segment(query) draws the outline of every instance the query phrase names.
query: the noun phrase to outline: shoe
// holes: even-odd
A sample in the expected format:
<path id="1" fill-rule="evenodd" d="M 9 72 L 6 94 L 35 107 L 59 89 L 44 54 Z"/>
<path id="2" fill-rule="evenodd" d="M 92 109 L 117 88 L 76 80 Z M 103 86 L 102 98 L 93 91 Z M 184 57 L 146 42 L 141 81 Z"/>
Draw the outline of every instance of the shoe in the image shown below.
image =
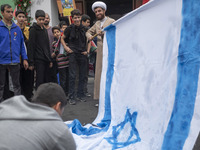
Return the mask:
<path id="1" fill-rule="evenodd" d="M 100 104 L 95 104 L 95 107 L 98 107 L 99 105 Z"/>
<path id="2" fill-rule="evenodd" d="M 78 100 L 82 102 L 87 102 L 85 101 L 87 100 L 82 97 L 77 97 L 77 101 Z"/>
<path id="3" fill-rule="evenodd" d="M 77 102 L 73 99 L 69 99 L 69 104 L 71 105 L 75 105 L 76 103 Z"/>
<path id="4" fill-rule="evenodd" d="M 91 97 L 91 96 L 88 92 L 84 94 L 86 97 Z"/>

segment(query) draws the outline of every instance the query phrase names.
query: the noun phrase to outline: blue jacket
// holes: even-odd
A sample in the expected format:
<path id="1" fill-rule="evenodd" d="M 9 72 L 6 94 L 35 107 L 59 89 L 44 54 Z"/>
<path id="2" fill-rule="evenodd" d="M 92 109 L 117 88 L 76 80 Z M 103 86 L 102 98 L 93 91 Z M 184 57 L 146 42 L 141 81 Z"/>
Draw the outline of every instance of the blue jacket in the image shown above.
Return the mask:
<path id="1" fill-rule="evenodd" d="M 28 59 L 27 56 L 25 48 L 23 35 L 21 29 L 13 22 L 10 32 L 9 30 L 4 24 L 1 20 L 0 22 L 0 64 L 7 64 L 16 63 L 20 63 L 20 55 L 21 55 L 23 60 Z"/>

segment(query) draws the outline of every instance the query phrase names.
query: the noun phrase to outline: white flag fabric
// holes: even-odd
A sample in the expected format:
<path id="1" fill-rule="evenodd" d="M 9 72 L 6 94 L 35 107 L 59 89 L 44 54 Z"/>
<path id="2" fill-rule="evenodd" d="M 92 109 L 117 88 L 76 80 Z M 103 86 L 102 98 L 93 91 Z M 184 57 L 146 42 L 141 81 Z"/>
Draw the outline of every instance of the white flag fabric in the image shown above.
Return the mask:
<path id="1" fill-rule="evenodd" d="M 200 123 L 200 91 L 198 88 L 199 84 L 200 48 L 200 0 L 195 0 L 191 1 L 185 0 L 153 0 L 136 10 L 128 14 L 105 29 L 106 33 L 104 38 L 103 57 L 103 68 L 102 73 L 98 116 L 93 123 L 82 127 L 78 119 L 71 122 L 66 122 L 72 132 L 76 142 L 78 150 L 112 150 L 116 149 L 131 150 L 191 150 L 199 133 Z"/>

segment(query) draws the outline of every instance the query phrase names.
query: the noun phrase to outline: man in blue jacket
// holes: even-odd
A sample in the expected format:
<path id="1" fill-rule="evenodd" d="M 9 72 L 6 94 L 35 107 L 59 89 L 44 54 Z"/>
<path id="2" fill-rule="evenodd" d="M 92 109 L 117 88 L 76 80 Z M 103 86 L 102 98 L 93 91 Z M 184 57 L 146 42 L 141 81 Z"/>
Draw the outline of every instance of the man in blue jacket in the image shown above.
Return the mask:
<path id="1" fill-rule="evenodd" d="M 20 95 L 21 93 L 21 89 L 19 80 L 20 70 L 20 55 L 22 56 L 24 68 L 27 69 L 28 67 L 27 57 L 25 48 L 23 35 L 21 29 L 12 21 L 13 15 L 13 10 L 10 5 L 6 4 L 2 5 L 1 6 L 1 13 L 3 17 L 3 19 L 0 23 L 0 73 L 0 102 L 3 101 L 3 95 L 5 83 L 5 78 L 6 70 L 7 68 L 10 72 L 11 77 L 13 85 L 14 95 Z"/>

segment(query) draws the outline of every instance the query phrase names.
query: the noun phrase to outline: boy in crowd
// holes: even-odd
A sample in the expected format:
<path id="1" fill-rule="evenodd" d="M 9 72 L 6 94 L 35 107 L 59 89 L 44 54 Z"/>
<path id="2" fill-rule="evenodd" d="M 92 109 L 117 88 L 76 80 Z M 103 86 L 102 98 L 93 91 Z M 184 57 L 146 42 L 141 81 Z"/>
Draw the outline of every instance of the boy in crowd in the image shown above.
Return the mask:
<path id="1" fill-rule="evenodd" d="M 60 30 L 62 33 L 63 34 L 68 25 L 67 24 L 65 21 L 61 21 L 59 24 Z"/>
<path id="2" fill-rule="evenodd" d="M 75 95 L 75 83 L 77 67 L 78 64 L 79 72 L 79 79 L 77 95 L 77 99 L 83 102 L 87 101 L 84 98 L 84 89 L 85 77 L 87 65 L 87 54 L 88 54 L 86 50 L 86 37 L 85 35 L 86 31 L 85 27 L 81 24 L 81 14 L 79 10 L 76 9 L 71 12 L 72 19 L 74 23 L 65 29 L 64 34 L 61 39 L 61 41 L 63 45 L 65 50 L 68 52 L 69 56 L 69 103 L 73 105 L 76 104 Z M 65 41 L 67 44 L 69 45 L 65 45 Z"/>
<path id="3" fill-rule="evenodd" d="M 21 65 L 20 75 L 21 89 L 23 91 L 21 91 L 24 96 L 25 96 L 29 101 L 33 93 L 31 92 L 33 92 L 34 76 L 34 71 L 32 70 L 28 70 L 30 69 L 25 70 L 25 68 Z M 20 28 L 23 34 L 24 40 L 26 46 L 27 48 L 29 37 L 29 28 L 25 26 L 24 22 L 25 18 L 25 12 L 21 10 L 17 10 L 15 14 L 15 17 L 17 21 L 17 24 Z"/>
<path id="4" fill-rule="evenodd" d="M 43 10 L 37 10 L 35 14 L 35 18 L 37 22 L 38 23 L 33 23 L 32 27 L 30 27 L 29 44 L 29 48 L 28 55 L 31 68 L 32 69 L 33 69 L 35 65 L 36 75 L 36 90 L 40 84 L 44 83 L 49 82 L 50 74 L 50 68 L 53 66 L 50 51 L 49 40 L 47 31 L 44 27 L 45 13 Z"/>
<path id="5" fill-rule="evenodd" d="M 61 32 L 59 27 L 56 26 L 52 28 L 52 32 L 56 40 L 56 41 L 53 42 L 53 46 L 54 50 L 52 54 L 52 58 L 56 58 L 57 63 L 58 67 L 59 76 L 60 82 L 61 87 L 62 87 L 65 92 L 66 96 L 68 96 L 69 82 L 69 59 L 67 55 L 67 53 L 64 49 L 64 47 L 61 42 L 60 39 L 61 41 Z"/>
<path id="6" fill-rule="evenodd" d="M 0 74 L 0 102 L 4 101 L 3 100 L 3 96 L 5 83 L 6 74 L 6 70 L 9 69 L 11 78 L 13 83 L 14 96 L 15 95 L 19 95 L 21 94 L 21 90 L 19 78 L 20 74 L 20 55 L 21 55 L 23 62 L 24 68 L 27 69 L 28 67 L 27 57 L 24 44 L 24 40 L 22 32 L 20 28 L 12 21 L 13 15 L 13 11 L 12 7 L 8 4 L 3 4 L 5 5 L 1 5 L 1 13 L 3 17 L 3 19 L 0 23 Z"/>

